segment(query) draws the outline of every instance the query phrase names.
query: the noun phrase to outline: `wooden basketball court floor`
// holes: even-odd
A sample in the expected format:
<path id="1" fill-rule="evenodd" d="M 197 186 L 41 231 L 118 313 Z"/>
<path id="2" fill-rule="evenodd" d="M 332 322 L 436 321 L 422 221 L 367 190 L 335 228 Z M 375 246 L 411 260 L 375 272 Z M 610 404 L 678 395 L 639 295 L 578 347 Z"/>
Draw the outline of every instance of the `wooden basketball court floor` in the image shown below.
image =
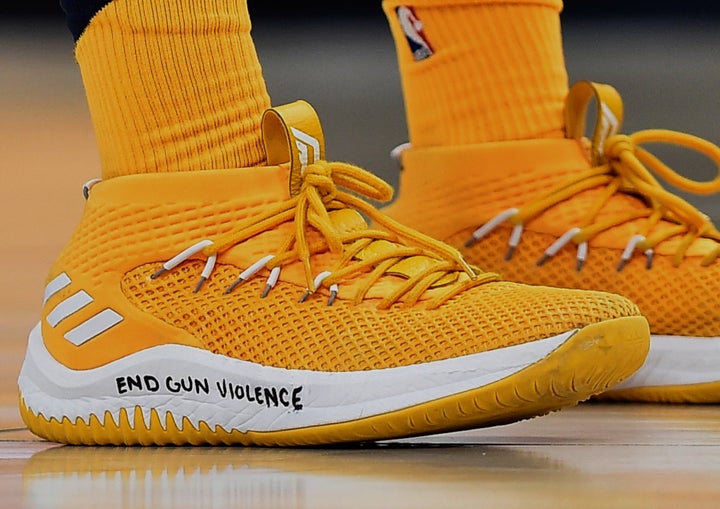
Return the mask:
<path id="1" fill-rule="evenodd" d="M 720 406 L 688 406 L 585 404 L 540 418 L 503 427 L 366 446 L 302 449 L 217 448 L 93 448 L 60 446 L 37 439 L 24 428 L 16 408 L 16 378 L 22 359 L 26 334 L 36 321 L 46 271 L 81 213 L 81 184 L 98 173 L 98 160 L 78 73 L 72 58 L 71 43 L 60 22 L 48 26 L 0 24 L 0 166 L 4 178 L 0 190 L 0 274 L 0 508 L 88 507 L 196 507 L 231 508 L 446 507 L 639 508 L 720 507 Z M 395 175 L 384 154 L 404 136 L 401 99 L 390 42 L 383 25 L 347 28 L 342 39 L 327 35 L 322 45 L 313 37 L 302 38 L 291 57 L 271 28 L 256 24 L 256 39 L 275 102 L 306 96 L 324 114 L 332 155 L 377 168 L 393 183 Z M 644 36 L 605 26 L 604 39 L 612 48 L 592 56 L 572 48 L 593 46 L 581 29 L 569 30 L 568 65 L 572 72 L 599 73 L 587 61 L 593 57 L 609 80 L 625 80 L 626 87 L 639 103 L 640 120 L 659 119 L 658 125 L 688 130 L 717 141 L 717 85 L 720 72 L 716 55 L 708 59 L 708 48 L 718 48 L 718 31 L 694 27 L 676 32 L 671 43 L 651 30 Z M 289 85 L 293 59 L 319 55 L 342 71 L 333 84 L 304 75 Z M 680 68 L 671 73 L 658 47 L 673 48 Z M 364 86 L 346 74 L 349 59 L 364 74 Z M 718 200 L 705 202 L 716 218 Z M 639 55 L 621 51 L 625 44 L 639 49 Z M 662 104 L 647 104 L 647 90 Z M 366 40 L 360 51 L 347 40 Z M 326 53 L 329 39 L 334 41 L 333 53 Z M 351 59 L 337 53 L 355 51 Z"/>

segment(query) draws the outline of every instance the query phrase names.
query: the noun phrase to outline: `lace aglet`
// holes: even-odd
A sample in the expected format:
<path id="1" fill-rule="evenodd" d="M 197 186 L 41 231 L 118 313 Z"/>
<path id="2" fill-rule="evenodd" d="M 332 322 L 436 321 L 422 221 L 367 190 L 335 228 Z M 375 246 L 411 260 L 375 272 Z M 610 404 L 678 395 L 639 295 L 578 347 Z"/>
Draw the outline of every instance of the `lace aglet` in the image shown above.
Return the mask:
<path id="1" fill-rule="evenodd" d="M 504 257 L 505 262 L 506 261 L 510 261 L 512 258 L 515 251 L 515 246 L 509 246 L 509 247 Z"/>
<path id="2" fill-rule="evenodd" d="M 504 211 L 491 219 L 473 232 L 472 236 L 465 243 L 466 248 L 470 247 L 486 235 L 492 231 L 499 225 L 509 219 L 519 211 L 515 207 Z M 511 241 L 511 243 L 516 245 L 522 232 L 522 225 L 520 224 L 513 228 L 512 238 L 517 238 L 517 241 Z"/>
<path id="3" fill-rule="evenodd" d="M 576 272 L 580 272 L 584 266 L 588 255 L 588 245 L 586 241 L 584 241 L 578 244 L 578 249 L 576 259 L 577 259 L 576 268 Z"/>
<path id="4" fill-rule="evenodd" d="M 550 257 L 551 256 L 546 253 L 540 257 L 536 263 L 537 266 L 539 267 L 543 265 Z"/>
<path id="5" fill-rule="evenodd" d="M 207 279 L 205 276 L 202 276 L 199 280 L 194 289 L 194 293 L 198 293 Z"/>
<path id="6" fill-rule="evenodd" d="M 330 290 L 330 296 L 327 303 L 327 306 L 332 306 L 335 301 L 338 294 L 338 288 L 336 284 L 332 284 Z"/>
<path id="7" fill-rule="evenodd" d="M 510 261 L 514 253 L 517 246 L 519 245 L 524 228 L 522 222 L 513 227 L 508 245 L 508 250 L 505 256 L 505 261 Z"/>
<path id="8" fill-rule="evenodd" d="M 161 267 L 161 268 L 151 275 L 150 278 L 151 279 L 153 280 L 156 279 L 161 275 L 166 272 L 167 272 L 167 269 L 165 267 Z"/>
<path id="9" fill-rule="evenodd" d="M 279 278 L 280 270 L 280 266 L 273 268 L 268 279 L 265 287 L 261 295 L 261 298 L 265 298 L 274 287 L 276 285 Z"/>
<path id="10" fill-rule="evenodd" d="M 303 303 L 308 299 L 312 292 L 310 290 L 306 290 L 305 294 L 300 298 L 299 303 Z"/>
<path id="11" fill-rule="evenodd" d="M 653 266 L 654 256 L 654 252 L 651 250 L 647 250 L 646 253 L 646 258 L 647 256 L 646 263 L 646 268 L 647 270 L 651 270 Z"/>
<path id="12" fill-rule="evenodd" d="M 246 280 L 241 278 L 236 280 L 225 289 L 224 294 L 226 295 L 230 293 L 236 288 L 240 285 L 245 282 L 245 281 Z"/>
<path id="13" fill-rule="evenodd" d="M 637 245 L 642 242 L 646 240 L 644 236 L 639 234 L 635 234 L 630 240 L 622 253 L 621 260 L 616 271 L 621 272 L 625 266 L 630 260 Z"/>

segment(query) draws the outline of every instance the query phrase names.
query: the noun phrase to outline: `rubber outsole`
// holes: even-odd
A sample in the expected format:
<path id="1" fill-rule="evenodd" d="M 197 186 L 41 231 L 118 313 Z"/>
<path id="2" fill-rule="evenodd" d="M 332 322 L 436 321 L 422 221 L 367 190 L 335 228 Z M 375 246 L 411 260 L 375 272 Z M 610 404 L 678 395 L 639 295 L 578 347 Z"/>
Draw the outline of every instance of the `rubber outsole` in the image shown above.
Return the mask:
<path id="1" fill-rule="evenodd" d="M 154 409 L 147 410 L 136 405 L 132 417 L 123 409 L 117 421 L 108 411 L 103 415 L 93 415 L 87 420 L 46 418 L 41 411 L 31 410 L 20 393 L 20 413 L 30 431 L 51 441 L 81 445 L 211 445 L 226 444 L 274 446 L 303 446 L 393 439 L 499 425 L 542 415 L 585 400 L 608 389 L 628 377 L 643 364 L 649 347 L 649 329 L 646 319 L 638 316 L 613 319 L 588 325 L 574 333 L 568 340 L 541 360 L 514 374 L 487 385 L 398 410 L 345 422 L 267 432 L 226 430 L 218 426 L 212 428 L 202 421 L 197 427 L 187 419 L 177 422 L 169 415 L 161 415 Z"/>
<path id="2" fill-rule="evenodd" d="M 598 395 L 593 398 L 602 401 L 635 402 L 681 404 L 717 404 L 720 400 L 720 381 L 695 384 L 688 384 L 669 386 L 652 386 L 613 390 Z"/>

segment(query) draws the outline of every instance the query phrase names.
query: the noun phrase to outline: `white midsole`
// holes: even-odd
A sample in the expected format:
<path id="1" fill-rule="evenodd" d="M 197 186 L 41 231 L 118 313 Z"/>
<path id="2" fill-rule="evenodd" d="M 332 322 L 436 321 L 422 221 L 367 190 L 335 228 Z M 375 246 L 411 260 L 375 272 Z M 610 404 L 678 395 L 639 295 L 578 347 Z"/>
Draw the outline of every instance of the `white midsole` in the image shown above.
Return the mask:
<path id="1" fill-rule="evenodd" d="M 720 338 L 705 337 L 667 336 L 651 335 L 649 353 L 642 367 L 632 376 L 612 389 L 628 389 L 642 387 L 655 387 L 700 384 L 720 381 Z"/>
<path id="2" fill-rule="evenodd" d="M 202 421 L 214 429 L 217 425 L 228 431 L 275 431 L 350 421 L 386 413 L 485 386 L 514 374 L 543 359 L 569 339 L 577 331 L 573 330 L 556 336 L 523 344 L 456 358 L 395 368 L 348 372 L 323 372 L 269 367 L 216 354 L 200 349 L 177 345 L 158 346 L 127 356 L 102 367 L 86 370 L 72 370 L 56 361 L 45 348 L 39 325 L 30 332 L 27 354 L 19 378 L 19 386 L 26 405 L 35 413 L 41 413 L 46 419 L 81 418 L 87 422 L 91 414 L 100 417 L 109 412 L 118 424 L 121 409 L 125 409 L 132 420 L 135 407 L 141 407 L 146 424 L 150 422 L 150 413 L 153 408 L 163 419 L 169 413 L 180 426 L 185 417 L 196 429 Z"/>

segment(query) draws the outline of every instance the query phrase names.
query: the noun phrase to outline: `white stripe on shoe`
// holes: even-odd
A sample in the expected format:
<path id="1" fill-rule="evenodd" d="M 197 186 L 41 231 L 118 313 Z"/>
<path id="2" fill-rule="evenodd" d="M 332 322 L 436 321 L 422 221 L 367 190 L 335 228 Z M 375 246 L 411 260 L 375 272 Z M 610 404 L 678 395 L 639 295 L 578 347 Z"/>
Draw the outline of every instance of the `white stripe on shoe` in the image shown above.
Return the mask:
<path id="1" fill-rule="evenodd" d="M 83 290 L 81 290 L 59 303 L 47 316 L 47 322 L 54 328 L 59 322 L 75 313 L 93 301 L 92 297 L 88 293 Z"/>
<path id="2" fill-rule="evenodd" d="M 77 346 L 81 345 L 103 333 L 123 321 L 124 317 L 109 307 L 88 318 L 64 334 L 65 339 Z M 46 316 L 47 323 L 53 328 L 57 327 L 62 321 L 74 315 L 95 301 L 85 290 L 79 290 L 63 300 L 52 309 Z M 45 289 L 44 304 L 53 296 L 73 283 L 69 276 L 63 272 L 49 282 Z"/>
<path id="3" fill-rule="evenodd" d="M 81 345 L 108 330 L 122 321 L 124 317 L 111 309 L 107 308 L 69 331 L 63 337 L 77 346 Z"/>
<path id="4" fill-rule="evenodd" d="M 44 306 L 50 298 L 66 287 L 71 284 L 71 280 L 67 274 L 63 272 L 50 281 L 46 287 L 45 290 L 43 302 Z"/>

